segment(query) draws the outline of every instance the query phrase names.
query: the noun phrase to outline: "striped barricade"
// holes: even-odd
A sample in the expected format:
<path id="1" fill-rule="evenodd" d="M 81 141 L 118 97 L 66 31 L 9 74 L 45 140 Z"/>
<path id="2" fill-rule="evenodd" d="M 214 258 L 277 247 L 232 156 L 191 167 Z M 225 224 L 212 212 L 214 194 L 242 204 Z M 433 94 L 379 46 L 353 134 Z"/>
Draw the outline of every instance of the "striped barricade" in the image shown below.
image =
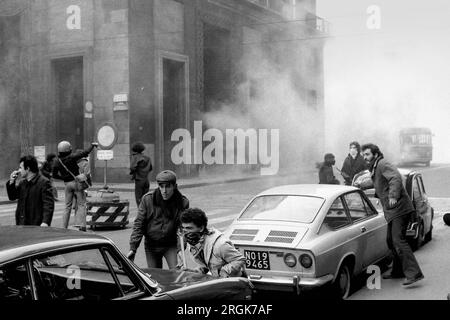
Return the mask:
<path id="1" fill-rule="evenodd" d="M 127 199 L 126 201 L 106 202 L 87 202 L 86 207 L 86 219 L 87 225 L 93 229 L 97 226 L 112 227 L 120 227 L 124 228 L 129 222 L 128 220 L 129 210 L 129 202 Z"/>

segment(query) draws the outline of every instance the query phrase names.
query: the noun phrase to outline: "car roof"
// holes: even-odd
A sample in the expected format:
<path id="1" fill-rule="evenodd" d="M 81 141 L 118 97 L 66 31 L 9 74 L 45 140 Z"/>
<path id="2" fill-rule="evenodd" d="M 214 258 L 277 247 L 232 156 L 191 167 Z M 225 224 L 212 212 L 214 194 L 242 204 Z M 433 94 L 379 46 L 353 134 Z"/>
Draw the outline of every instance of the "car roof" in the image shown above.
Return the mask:
<path id="1" fill-rule="evenodd" d="M 358 190 L 358 188 L 351 186 L 342 185 L 320 184 L 297 184 L 295 185 L 286 185 L 274 187 L 264 191 L 258 194 L 257 196 L 274 195 L 298 195 L 318 197 L 325 198 L 329 198 L 334 197 L 346 192 L 354 190 Z"/>
<path id="2" fill-rule="evenodd" d="M 59 249 L 76 245 L 102 243 L 110 243 L 110 240 L 102 236 L 90 233 L 59 228 L 30 226 L 0 226 L 0 263 L 13 259 L 24 257 L 31 254 L 54 249 Z"/>

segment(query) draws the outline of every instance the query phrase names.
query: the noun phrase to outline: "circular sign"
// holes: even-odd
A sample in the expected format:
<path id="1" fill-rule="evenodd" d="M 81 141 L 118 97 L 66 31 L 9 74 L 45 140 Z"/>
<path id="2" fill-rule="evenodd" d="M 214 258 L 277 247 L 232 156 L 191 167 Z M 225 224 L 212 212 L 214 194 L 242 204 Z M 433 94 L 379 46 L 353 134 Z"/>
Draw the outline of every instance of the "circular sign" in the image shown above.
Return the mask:
<path id="1" fill-rule="evenodd" d="M 93 111 L 93 105 L 91 101 L 87 101 L 85 105 L 85 111 L 90 113 L 91 112 Z"/>
<path id="2" fill-rule="evenodd" d="M 117 130 L 114 124 L 110 123 L 105 123 L 101 125 L 97 131 L 97 143 L 98 141 L 100 147 L 105 150 L 112 149 L 116 142 L 118 137 Z"/>

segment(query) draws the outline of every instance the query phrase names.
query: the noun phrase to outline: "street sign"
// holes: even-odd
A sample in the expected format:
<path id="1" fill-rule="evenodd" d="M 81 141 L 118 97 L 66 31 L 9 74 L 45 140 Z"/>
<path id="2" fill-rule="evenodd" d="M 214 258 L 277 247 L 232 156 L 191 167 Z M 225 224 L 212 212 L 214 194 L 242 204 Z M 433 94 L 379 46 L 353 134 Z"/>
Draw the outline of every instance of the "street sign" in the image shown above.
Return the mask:
<path id="1" fill-rule="evenodd" d="M 45 146 L 34 146 L 34 155 L 38 161 L 39 162 L 44 162 L 46 158 L 46 153 Z"/>
<path id="2" fill-rule="evenodd" d="M 128 110 L 128 95 L 126 94 L 115 94 L 113 98 L 113 111 L 124 111 Z"/>
<path id="3" fill-rule="evenodd" d="M 100 160 L 107 160 L 105 161 L 112 160 L 114 155 L 113 153 L 113 150 L 97 150 L 97 159 Z"/>
<path id="4" fill-rule="evenodd" d="M 113 123 L 107 122 L 101 125 L 97 131 L 97 142 L 98 142 L 101 149 L 106 150 L 112 149 L 117 141 L 118 136 L 118 132 L 116 127 Z"/>

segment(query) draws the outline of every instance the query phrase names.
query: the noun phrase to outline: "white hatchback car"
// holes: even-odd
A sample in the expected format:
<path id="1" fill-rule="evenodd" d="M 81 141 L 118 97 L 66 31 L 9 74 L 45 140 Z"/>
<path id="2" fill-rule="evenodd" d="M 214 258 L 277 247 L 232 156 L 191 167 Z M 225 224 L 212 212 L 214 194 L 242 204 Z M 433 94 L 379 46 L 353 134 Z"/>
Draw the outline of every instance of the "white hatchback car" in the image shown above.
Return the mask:
<path id="1" fill-rule="evenodd" d="M 328 283 L 332 285 L 339 297 L 344 298 L 348 297 L 352 278 L 363 271 L 369 266 L 388 257 L 390 252 L 386 243 L 387 224 L 383 214 L 376 210 L 364 192 L 356 187 L 336 185 L 313 184 L 315 185 L 290 185 L 277 187 L 264 191 L 253 198 L 236 219 L 227 229 L 225 233 L 246 258 L 246 272 L 257 290 L 292 290 L 298 294 L 304 289 L 322 286 Z"/>

